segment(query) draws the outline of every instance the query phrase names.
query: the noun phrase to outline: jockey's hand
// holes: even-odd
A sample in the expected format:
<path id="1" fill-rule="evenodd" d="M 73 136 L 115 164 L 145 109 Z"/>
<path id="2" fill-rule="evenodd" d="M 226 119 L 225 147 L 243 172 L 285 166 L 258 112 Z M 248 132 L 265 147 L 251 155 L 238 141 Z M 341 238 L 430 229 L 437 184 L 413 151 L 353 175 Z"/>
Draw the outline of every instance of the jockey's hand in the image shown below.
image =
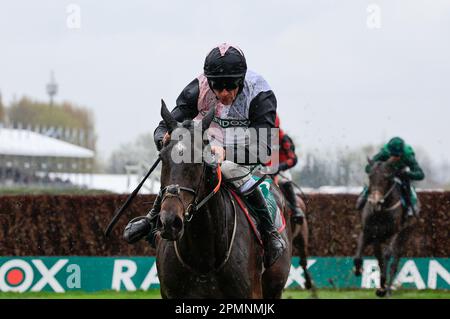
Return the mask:
<path id="1" fill-rule="evenodd" d="M 164 146 L 169 139 L 170 141 L 170 135 L 167 131 L 161 140 L 157 141 L 157 146 L 158 150 L 161 150 Z"/>
<path id="2" fill-rule="evenodd" d="M 225 150 L 223 147 L 216 145 L 212 145 L 211 147 L 211 151 L 216 157 L 216 159 L 218 163 L 222 163 L 224 161 L 225 157 Z"/>
<path id="3" fill-rule="evenodd" d="M 170 141 L 170 134 L 167 132 L 166 132 L 163 138 L 162 142 L 163 146 L 169 139 Z"/>
<path id="4" fill-rule="evenodd" d="M 400 156 L 392 156 L 386 161 L 390 164 L 392 164 L 400 160 Z"/>
<path id="5" fill-rule="evenodd" d="M 406 167 L 404 168 L 398 172 L 397 176 L 401 179 L 405 179 L 409 178 L 410 167 Z"/>

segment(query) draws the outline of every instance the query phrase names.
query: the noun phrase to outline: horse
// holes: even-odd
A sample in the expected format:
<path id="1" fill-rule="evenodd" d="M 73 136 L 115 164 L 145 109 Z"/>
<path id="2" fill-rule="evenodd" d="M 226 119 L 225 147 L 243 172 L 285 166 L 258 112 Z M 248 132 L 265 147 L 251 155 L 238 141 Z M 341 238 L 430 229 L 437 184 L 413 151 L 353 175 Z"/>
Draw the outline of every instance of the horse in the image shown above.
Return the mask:
<path id="1" fill-rule="evenodd" d="M 252 234 L 251 227 L 242 208 L 236 201 L 236 193 L 229 187 L 222 183 L 220 165 L 208 160 L 175 162 L 173 154 L 195 157 L 195 154 L 212 154 L 208 151 L 209 141 L 203 138 L 200 143 L 195 143 L 194 134 L 200 130 L 200 137 L 208 129 L 214 115 L 214 107 L 207 113 L 200 123 L 190 120 L 180 123 L 175 120 L 162 100 L 161 115 L 171 135 L 164 144 L 160 154 L 162 164 L 161 183 L 163 194 L 159 219 L 157 225 L 158 231 L 156 239 L 156 262 L 162 298 L 233 298 L 237 299 L 264 298 L 280 298 L 289 274 L 291 262 L 291 248 L 289 244 L 281 257 L 268 269 L 264 269 L 263 260 L 263 248 L 257 236 Z M 282 207 L 282 197 L 277 187 L 271 184 L 271 191 L 275 196 L 278 204 Z M 289 243 L 291 234 L 289 220 L 288 225 L 282 233 L 283 238 Z M 191 138 L 174 138 L 181 129 L 188 131 Z M 283 209 L 285 216 L 287 212 Z"/>
<path id="2" fill-rule="evenodd" d="M 313 285 L 310 273 L 307 267 L 308 250 L 309 234 L 309 228 L 307 218 L 307 208 L 300 194 L 296 193 L 297 200 L 297 204 L 302 210 L 306 214 L 302 224 L 298 224 L 291 221 L 292 229 L 292 245 L 298 250 L 299 254 L 300 262 L 300 266 L 302 267 L 305 279 L 305 288 L 309 290 L 313 288 Z M 289 213 L 292 215 L 292 212 Z"/>
<path id="3" fill-rule="evenodd" d="M 373 163 L 369 161 L 373 166 L 369 175 L 369 195 L 362 212 L 362 230 L 359 236 L 358 241 L 356 254 L 354 258 L 354 274 L 361 277 L 362 261 L 361 255 L 365 247 L 369 245 L 373 245 L 375 255 L 377 259 L 380 271 L 380 286 L 376 291 L 377 297 L 382 297 L 391 295 L 393 282 L 398 269 L 399 261 L 404 252 L 405 243 L 409 237 L 417 220 L 416 216 L 412 217 L 406 216 L 406 211 L 402 206 L 401 181 L 396 175 L 396 171 L 388 161 L 384 162 L 377 162 Z M 389 278 L 387 279 L 388 265 L 392 257 L 393 258 L 390 270 Z"/>
<path id="4" fill-rule="evenodd" d="M 291 220 L 292 241 L 291 245 L 296 248 L 299 254 L 300 261 L 299 262 L 300 266 L 302 267 L 305 279 L 305 288 L 309 290 L 313 288 L 311 276 L 309 271 L 307 268 L 308 248 L 309 232 L 309 228 L 307 218 L 307 207 L 303 198 L 304 193 L 303 193 L 298 185 L 293 182 L 289 180 L 281 179 L 277 175 L 272 177 L 275 183 L 279 186 L 281 191 L 284 195 L 283 183 L 292 183 L 294 187 L 295 191 L 296 199 L 296 205 L 305 213 L 305 217 L 302 224 L 295 223 Z M 293 213 L 292 208 L 288 205 L 287 207 L 289 216 L 292 217 Z"/>

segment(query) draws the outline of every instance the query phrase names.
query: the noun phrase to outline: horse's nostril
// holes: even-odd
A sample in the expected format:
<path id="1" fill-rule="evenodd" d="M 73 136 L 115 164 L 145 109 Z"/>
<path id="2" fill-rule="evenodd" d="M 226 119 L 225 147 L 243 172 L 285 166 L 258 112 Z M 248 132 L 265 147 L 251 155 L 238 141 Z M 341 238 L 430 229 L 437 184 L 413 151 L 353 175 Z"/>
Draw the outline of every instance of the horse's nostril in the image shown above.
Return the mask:
<path id="1" fill-rule="evenodd" d="M 174 220 L 172 224 L 172 227 L 173 229 L 178 231 L 181 230 L 183 223 L 180 217 L 177 216 Z"/>

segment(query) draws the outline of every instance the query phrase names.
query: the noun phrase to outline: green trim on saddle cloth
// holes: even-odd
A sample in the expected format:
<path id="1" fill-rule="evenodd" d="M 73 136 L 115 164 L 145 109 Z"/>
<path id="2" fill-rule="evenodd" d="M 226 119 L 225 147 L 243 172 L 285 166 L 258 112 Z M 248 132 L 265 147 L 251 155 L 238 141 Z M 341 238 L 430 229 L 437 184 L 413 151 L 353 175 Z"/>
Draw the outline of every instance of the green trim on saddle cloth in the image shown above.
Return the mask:
<path id="1" fill-rule="evenodd" d="M 266 178 L 258 187 L 259 187 L 266 201 L 267 205 L 272 221 L 275 221 L 276 219 L 278 207 L 277 206 L 276 200 L 274 196 L 270 190 L 271 185 L 274 181 L 270 178 Z M 260 177 L 252 175 L 252 177 L 255 181 L 259 181 Z"/>

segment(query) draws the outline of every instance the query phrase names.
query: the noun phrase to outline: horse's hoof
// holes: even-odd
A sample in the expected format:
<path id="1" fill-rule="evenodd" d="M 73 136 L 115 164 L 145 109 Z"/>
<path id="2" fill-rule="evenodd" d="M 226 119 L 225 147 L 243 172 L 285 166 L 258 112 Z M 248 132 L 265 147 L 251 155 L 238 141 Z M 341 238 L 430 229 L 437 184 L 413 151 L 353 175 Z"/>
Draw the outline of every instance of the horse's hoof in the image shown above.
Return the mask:
<path id="1" fill-rule="evenodd" d="M 312 284 L 310 280 L 306 280 L 305 284 L 305 288 L 308 290 L 310 290 L 312 288 Z"/>
<path id="2" fill-rule="evenodd" d="M 376 290 L 376 294 L 378 297 L 382 297 L 386 296 L 387 291 L 384 289 L 378 289 Z"/>

